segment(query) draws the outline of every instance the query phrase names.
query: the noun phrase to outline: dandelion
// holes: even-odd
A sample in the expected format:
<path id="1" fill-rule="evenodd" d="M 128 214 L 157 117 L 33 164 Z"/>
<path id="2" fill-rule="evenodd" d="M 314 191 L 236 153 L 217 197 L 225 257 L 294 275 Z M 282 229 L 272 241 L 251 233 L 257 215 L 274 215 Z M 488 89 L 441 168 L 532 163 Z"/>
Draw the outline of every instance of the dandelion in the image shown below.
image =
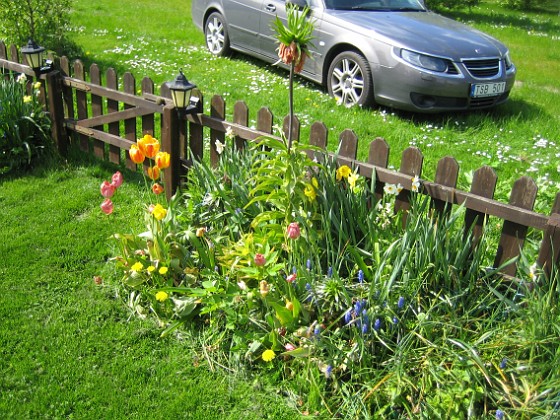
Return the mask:
<path id="1" fill-rule="evenodd" d="M 141 262 L 137 262 L 131 266 L 131 270 L 137 272 L 141 271 L 143 268 L 143 264 Z"/>
<path id="2" fill-rule="evenodd" d="M 272 361 L 275 357 L 276 356 L 274 351 L 270 349 L 266 349 L 262 354 L 262 356 L 261 356 L 263 361 L 268 362 Z"/>
<path id="3" fill-rule="evenodd" d="M 225 144 L 220 142 L 218 139 L 216 139 L 215 143 L 216 149 L 216 151 L 220 156 L 223 152 L 225 147 Z"/>
<path id="4" fill-rule="evenodd" d="M 159 272 L 160 275 L 164 275 L 167 274 L 168 270 L 168 267 L 164 266 L 160 267 L 158 272 Z"/>
<path id="5" fill-rule="evenodd" d="M 350 168 L 346 165 L 343 165 L 339 167 L 336 172 L 336 179 L 337 181 L 341 181 L 344 178 L 348 178 L 349 176 L 352 172 Z"/>
<path id="6" fill-rule="evenodd" d="M 156 269 L 156 267 L 152 265 L 151 265 L 147 267 L 147 271 L 150 273 L 154 272 Z"/>
<path id="7" fill-rule="evenodd" d="M 155 297 L 158 302 L 163 302 L 167 300 L 169 296 L 165 291 L 160 291 L 156 293 Z"/>

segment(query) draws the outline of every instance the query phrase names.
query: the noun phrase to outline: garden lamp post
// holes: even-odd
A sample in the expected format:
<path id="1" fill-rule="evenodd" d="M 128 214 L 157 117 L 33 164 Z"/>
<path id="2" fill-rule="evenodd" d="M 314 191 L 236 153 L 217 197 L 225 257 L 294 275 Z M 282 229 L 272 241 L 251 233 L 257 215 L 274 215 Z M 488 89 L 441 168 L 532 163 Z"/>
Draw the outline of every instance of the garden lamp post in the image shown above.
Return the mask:
<path id="1" fill-rule="evenodd" d="M 194 113 L 197 109 L 199 98 L 197 97 L 192 97 L 192 90 L 197 86 L 187 80 L 187 79 L 180 68 L 179 73 L 173 82 L 166 82 L 166 86 L 170 89 L 174 105 L 178 112 L 180 117 L 183 117 L 188 114 Z"/>
<path id="2" fill-rule="evenodd" d="M 46 60 L 46 65 L 42 67 L 43 61 L 42 55 L 46 48 L 38 45 L 34 40 L 30 38 L 26 46 L 21 48 L 21 52 L 26 58 L 28 65 L 35 71 L 37 75 L 42 73 L 46 73 L 52 70 L 52 60 Z"/>

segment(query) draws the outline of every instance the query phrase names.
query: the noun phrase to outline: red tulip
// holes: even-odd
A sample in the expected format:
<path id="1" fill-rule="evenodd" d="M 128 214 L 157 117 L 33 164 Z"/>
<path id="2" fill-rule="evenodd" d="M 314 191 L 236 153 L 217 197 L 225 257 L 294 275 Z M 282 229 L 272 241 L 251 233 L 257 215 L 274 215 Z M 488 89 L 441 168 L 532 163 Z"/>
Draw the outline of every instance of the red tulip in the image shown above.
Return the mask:
<path id="1" fill-rule="evenodd" d="M 292 239 L 296 240 L 295 239 L 299 238 L 300 234 L 301 234 L 299 225 L 297 222 L 293 222 L 291 223 L 290 223 L 287 229 L 287 234 L 288 238 Z"/>
<path id="2" fill-rule="evenodd" d="M 108 215 L 112 213 L 114 208 L 113 205 L 112 201 L 108 198 L 106 198 L 101 204 L 100 206 L 102 211 L 106 214 Z"/>
<path id="3" fill-rule="evenodd" d="M 164 190 L 164 188 L 161 184 L 157 183 L 154 183 L 152 186 L 152 192 L 157 195 L 161 194 Z"/>
<path id="4" fill-rule="evenodd" d="M 112 175 L 112 180 L 111 184 L 116 188 L 120 187 L 122 185 L 123 181 L 123 177 L 119 170 Z"/>
<path id="5" fill-rule="evenodd" d="M 102 196 L 106 198 L 108 198 L 112 197 L 115 192 L 116 188 L 115 186 L 107 181 L 103 181 L 100 187 L 100 191 Z"/>

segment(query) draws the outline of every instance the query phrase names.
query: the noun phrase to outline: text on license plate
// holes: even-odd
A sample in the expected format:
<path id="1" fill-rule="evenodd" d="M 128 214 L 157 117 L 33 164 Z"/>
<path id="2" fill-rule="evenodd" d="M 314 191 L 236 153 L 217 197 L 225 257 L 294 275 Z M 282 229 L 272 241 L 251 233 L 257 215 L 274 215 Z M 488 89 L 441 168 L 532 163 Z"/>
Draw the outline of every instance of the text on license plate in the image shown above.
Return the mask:
<path id="1" fill-rule="evenodd" d="M 473 98 L 485 97 L 492 96 L 496 96 L 504 93 L 506 84 L 505 82 L 499 82 L 497 83 L 493 83 L 475 84 L 471 85 L 471 89 L 470 96 Z"/>

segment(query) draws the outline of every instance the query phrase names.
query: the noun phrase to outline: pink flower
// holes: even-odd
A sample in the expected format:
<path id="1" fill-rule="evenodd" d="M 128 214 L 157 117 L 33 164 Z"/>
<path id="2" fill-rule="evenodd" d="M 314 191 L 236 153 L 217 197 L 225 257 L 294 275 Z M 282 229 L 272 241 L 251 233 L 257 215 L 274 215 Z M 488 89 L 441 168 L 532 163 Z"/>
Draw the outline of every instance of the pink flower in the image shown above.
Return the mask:
<path id="1" fill-rule="evenodd" d="M 106 198 L 108 198 L 112 197 L 115 192 L 116 188 L 115 186 L 107 181 L 103 181 L 103 182 L 100 187 L 100 191 L 102 196 Z"/>
<path id="2" fill-rule="evenodd" d="M 297 222 L 293 222 L 291 223 L 290 223 L 287 229 L 287 234 L 288 238 L 292 239 L 296 240 L 295 239 L 299 238 L 300 234 L 301 234 L 299 225 Z"/>
<path id="3" fill-rule="evenodd" d="M 286 351 L 292 351 L 296 349 L 296 348 L 293 344 L 289 343 L 288 342 L 285 346 Z"/>
<path id="4" fill-rule="evenodd" d="M 259 253 L 257 253 L 254 258 L 254 262 L 256 266 L 264 266 L 266 262 L 265 256 L 263 254 Z"/>
<path id="5" fill-rule="evenodd" d="M 101 204 L 100 206 L 102 211 L 106 214 L 108 215 L 112 213 L 113 211 L 113 204 L 110 198 L 106 198 Z"/>
<path id="6" fill-rule="evenodd" d="M 298 276 L 294 273 L 292 274 L 288 276 L 287 275 L 286 281 L 289 283 L 291 283 L 295 281 L 297 277 Z"/>
<path id="7" fill-rule="evenodd" d="M 119 170 L 112 175 L 112 180 L 111 184 L 116 188 L 120 187 L 122 185 L 123 181 L 123 177 Z"/>

